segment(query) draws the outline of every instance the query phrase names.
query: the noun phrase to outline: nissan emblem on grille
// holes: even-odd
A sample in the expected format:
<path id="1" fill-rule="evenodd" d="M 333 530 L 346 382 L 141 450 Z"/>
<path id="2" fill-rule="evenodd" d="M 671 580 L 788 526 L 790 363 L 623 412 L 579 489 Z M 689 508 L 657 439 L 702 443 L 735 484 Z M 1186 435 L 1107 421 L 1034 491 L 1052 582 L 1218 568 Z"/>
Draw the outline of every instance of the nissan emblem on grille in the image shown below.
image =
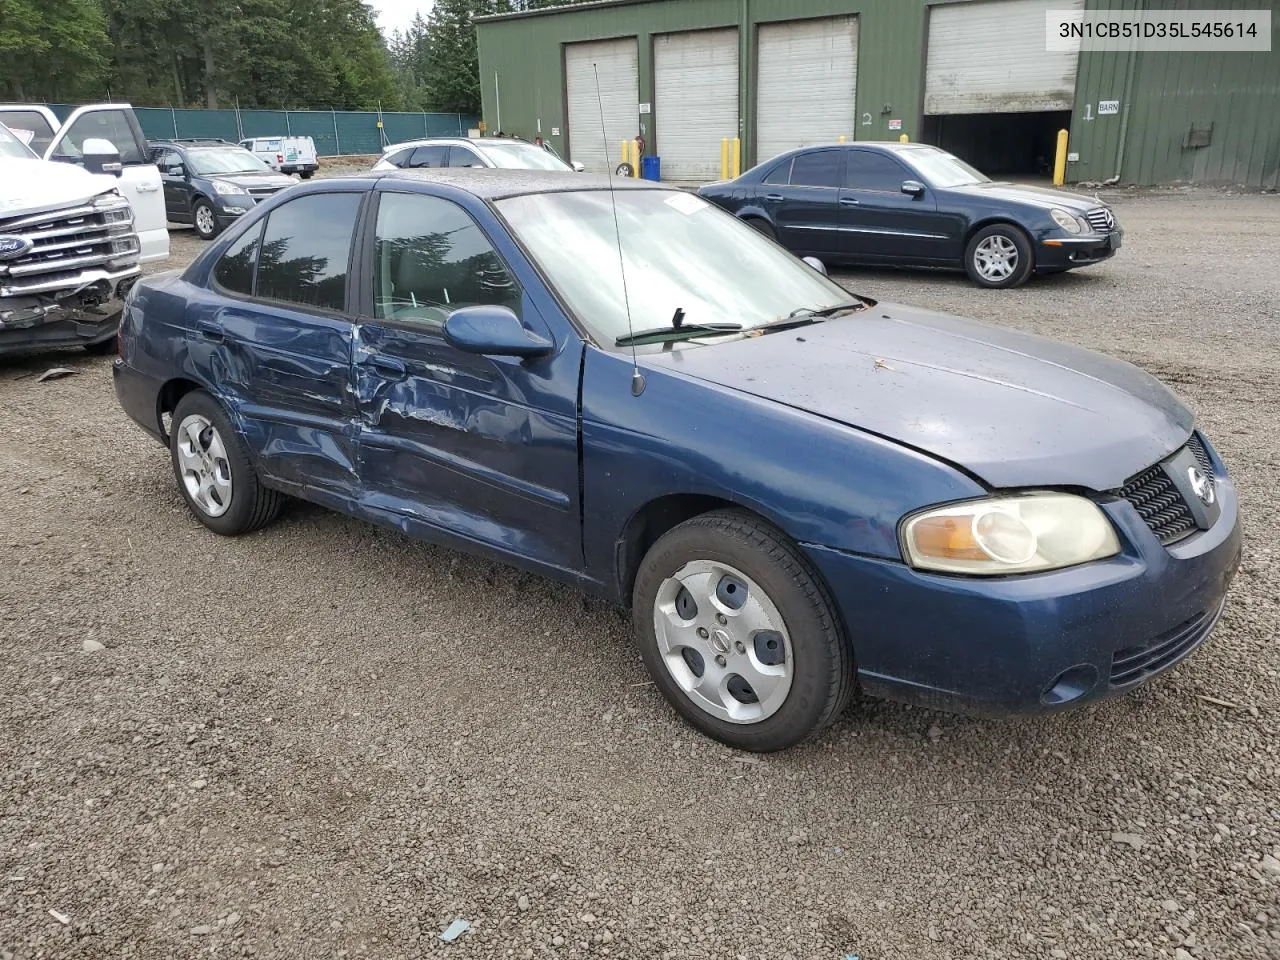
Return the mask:
<path id="1" fill-rule="evenodd" d="M 1188 467 L 1188 476 L 1193 491 L 1196 495 L 1206 506 L 1213 505 L 1216 499 L 1216 488 L 1213 478 L 1203 473 L 1195 467 Z"/>
<path id="2" fill-rule="evenodd" d="M 15 235 L 0 235 L 0 260 L 8 260 L 18 258 L 29 252 L 35 244 L 27 237 Z"/>

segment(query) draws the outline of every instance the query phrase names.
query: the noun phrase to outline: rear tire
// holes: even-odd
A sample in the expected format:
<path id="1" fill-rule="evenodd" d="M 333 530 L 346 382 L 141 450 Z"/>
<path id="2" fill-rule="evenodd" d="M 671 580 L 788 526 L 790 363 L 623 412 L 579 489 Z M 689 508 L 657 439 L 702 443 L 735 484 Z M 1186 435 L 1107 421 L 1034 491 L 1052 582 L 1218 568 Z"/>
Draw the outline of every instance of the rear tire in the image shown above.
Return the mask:
<path id="1" fill-rule="evenodd" d="M 639 650 L 659 691 L 689 723 L 710 737 L 737 749 L 766 752 L 788 748 L 825 728 L 847 704 L 854 688 L 853 655 L 825 586 L 784 534 L 760 519 L 739 511 L 717 511 L 693 518 L 662 535 L 642 560 L 633 589 L 633 624 Z"/>
<path id="2" fill-rule="evenodd" d="M 773 241 L 777 242 L 777 236 L 776 231 L 768 221 L 758 217 L 745 218 L 744 222 L 762 235 Z"/>
<path id="3" fill-rule="evenodd" d="M 979 286 L 996 289 L 1005 289 L 1019 286 L 1030 277 L 1035 267 L 1032 245 L 1025 232 L 1011 224 L 1000 223 L 988 226 L 976 232 L 967 245 L 965 255 L 965 269 L 971 280 Z"/>
<path id="4" fill-rule="evenodd" d="M 204 390 L 195 390 L 182 397 L 173 413 L 170 437 L 171 460 L 179 492 L 196 518 L 214 532 L 228 536 L 240 535 L 259 529 L 274 520 L 279 513 L 283 498 L 279 492 L 265 487 L 260 483 L 243 441 L 218 402 Z"/>
<path id="5" fill-rule="evenodd" d="M 305 180 L 309 180 L 313 175 L 315 171 L 300 171 L 300 175 L 301 179 Z"/>

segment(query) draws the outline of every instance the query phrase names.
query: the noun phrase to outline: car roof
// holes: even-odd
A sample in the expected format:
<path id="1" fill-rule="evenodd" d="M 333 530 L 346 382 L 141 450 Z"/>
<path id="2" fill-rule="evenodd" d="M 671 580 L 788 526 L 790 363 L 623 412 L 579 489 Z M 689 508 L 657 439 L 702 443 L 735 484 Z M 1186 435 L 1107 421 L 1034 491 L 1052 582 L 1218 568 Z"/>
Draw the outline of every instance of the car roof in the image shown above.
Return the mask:
<path id="1" fill-rule="evenodd" d="M 422 138 L 390 144 L 383 148 L 384 152 L 394 149 L 422 145 L 445 144 L 505 143 L 522 144 L 532 146 L 537 146 L 530 142 L 516 138 L 504 137 L 492 137 L 474 138 L 459 136 L 444 136 L 438 137 Z"/>
<path id="2" fill-rule="evenodd" d="M 615 189 L 620 191 L 644 189 L 677 192 L 678 188 L 652 181 L 579 173 L 520 169 L 433 168 L 429 169 L 385 171 L 377 178 L 428 184 L 442 184 L 462 190 L 483 199 L 499 199 L 512 196 L 544 193 Z M 368 173 L 351 174 L 352 178 L 369 177 Z"/>

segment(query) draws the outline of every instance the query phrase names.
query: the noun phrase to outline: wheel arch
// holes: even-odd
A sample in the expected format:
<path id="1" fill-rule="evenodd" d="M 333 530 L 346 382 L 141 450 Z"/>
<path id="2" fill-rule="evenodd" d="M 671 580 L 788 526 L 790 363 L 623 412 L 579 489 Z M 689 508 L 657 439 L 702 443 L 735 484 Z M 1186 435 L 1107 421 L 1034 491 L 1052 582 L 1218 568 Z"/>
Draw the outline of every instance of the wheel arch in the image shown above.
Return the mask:
<path id="1" fill-rule="evenodd" d="M 1009 226 L 1018 230 L 1026 237 L 1034 252 L 1034 245 L 1032 241 L 1032 233 L 1025 225 L 1012 218 L 1007 214 L 990 214 L 970 224 L 963 238 L 962 258 L 967 252 L 969 243 L 978 232 L 990 226 L 1001 225 Z"/>
<path id="2" fill-rule="evenodd" d="M 163 383 L 157 394 L 156 411 L 156 422 L 160 433 L 167 445 L 169 441 L 169 433 L 165 424 L 165 416 L 172 414 L 183 397 L 196 390 L 206 389 L 203 384 L 185 377 L 174 377 Z"/>

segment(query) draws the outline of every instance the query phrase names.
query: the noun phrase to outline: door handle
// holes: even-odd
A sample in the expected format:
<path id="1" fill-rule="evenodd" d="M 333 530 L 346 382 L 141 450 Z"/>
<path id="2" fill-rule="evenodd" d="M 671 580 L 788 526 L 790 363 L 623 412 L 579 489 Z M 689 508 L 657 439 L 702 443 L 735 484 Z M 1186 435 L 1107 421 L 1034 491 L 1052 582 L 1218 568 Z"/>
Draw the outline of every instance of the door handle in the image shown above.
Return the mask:
<path id="1" fill-rule="evenodd" d="M 205 320 L 198 320 L 195 324 L 195 328 L 204 339 L 216 342 L 220 342 L 224 340 L 224 332 L 220 325 L 214 322 Z"/>
<path id="2" fill-rule="evenodd" d="M 151 184 L 141 184 L 137 186 L 137 191 L 140 193 L 146 193 L 153 192 L 159 189 L 159 185 Z"/>
<path id="3" fill-rule="evenodd" d="M 764 199 L 768 201 L 778 202 L 783 200 L 785 198 L 780 194 L 767 194 Z"/>
<path id="4" fill-rule="evenodd" d="M 855 198 L 849 197 L 841 197 L 838 204 L 845 206 L 855 206 L 860 205 L 860 201 Z"/>
<path id="5" fill-rule="evenodd" d="M 373 356 L 366 361 L 366 365 L 371 366 L 379 376 L 391 380 L 403 380 L 407 375 L 407 369 L 404 363 L 393 358 L 381 356 Z"/>

